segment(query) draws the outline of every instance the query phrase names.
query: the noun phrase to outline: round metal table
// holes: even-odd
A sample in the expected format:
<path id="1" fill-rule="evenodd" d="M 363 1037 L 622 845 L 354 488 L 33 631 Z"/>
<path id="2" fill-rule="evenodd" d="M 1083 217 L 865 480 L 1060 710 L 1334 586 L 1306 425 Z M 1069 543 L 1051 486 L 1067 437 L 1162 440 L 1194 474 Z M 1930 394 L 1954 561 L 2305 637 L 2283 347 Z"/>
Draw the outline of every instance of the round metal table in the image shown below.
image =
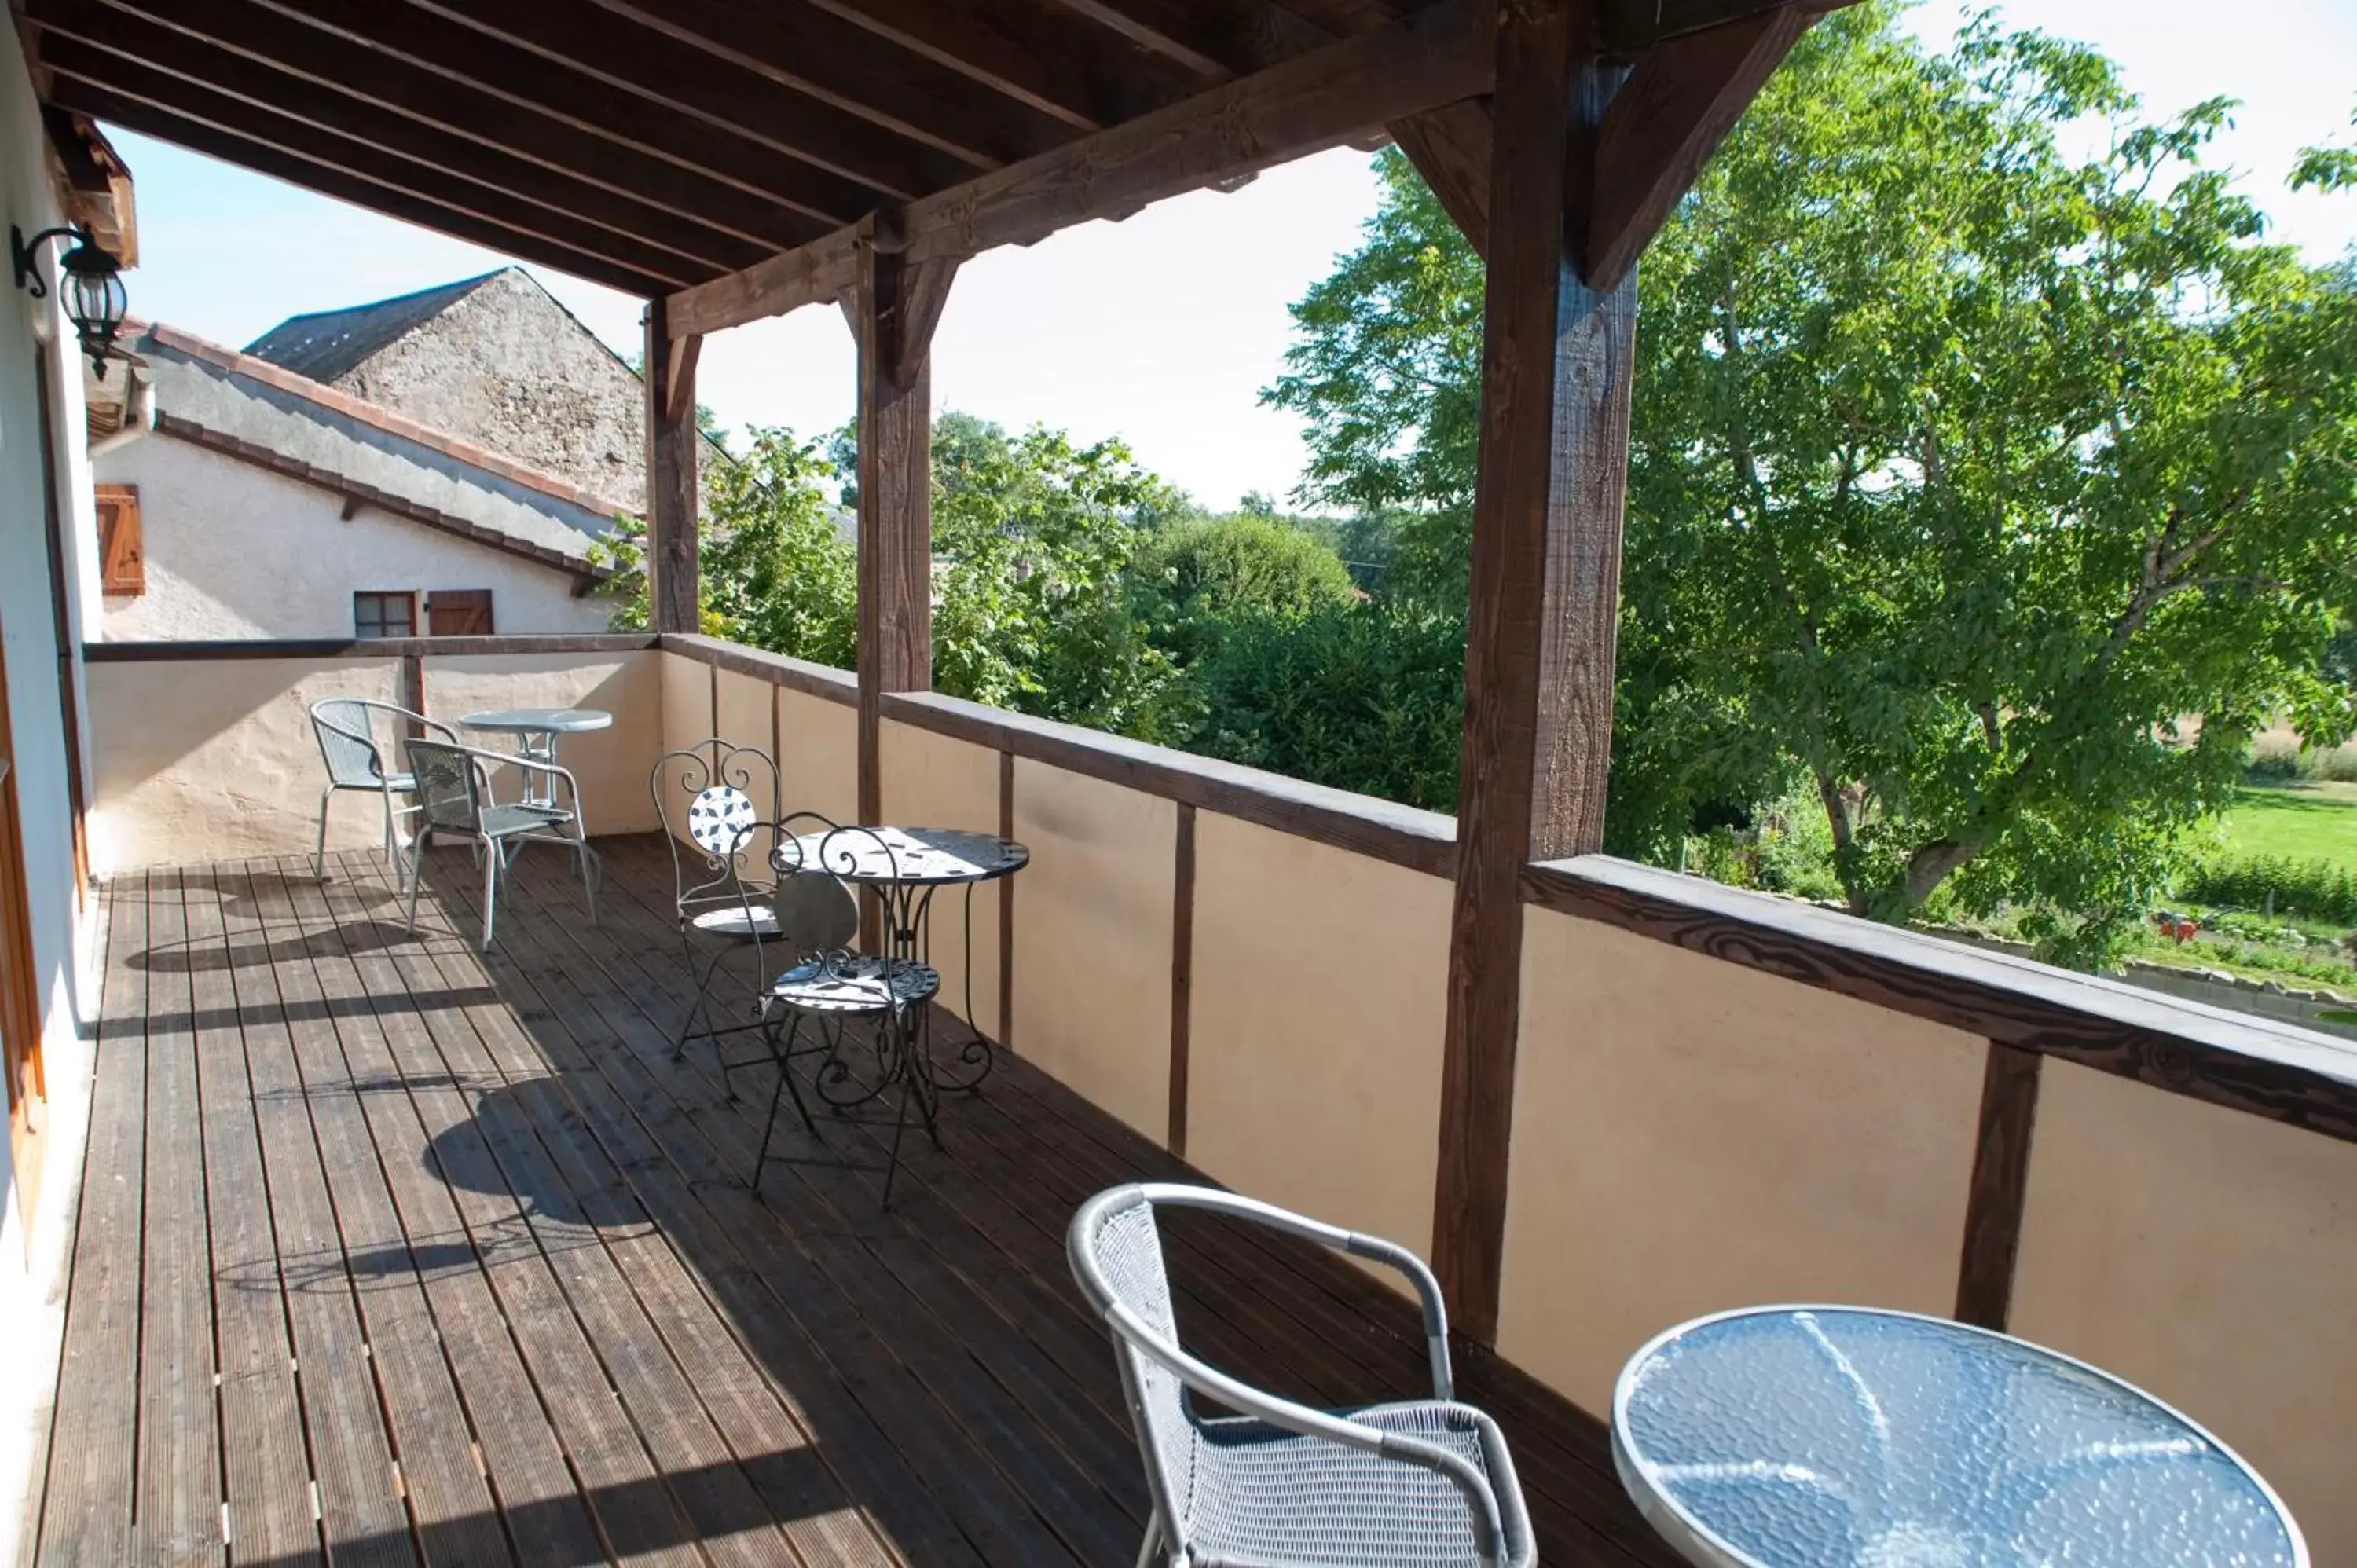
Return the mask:
<path id="1" fill-rule="evenodd" d="M 2115 1377 L 2072 1359 L 2007 1336 L 1937 1318 L 1856 1307 L 1785 1305 L 1744 1309 L 1698 1319 L 1659 1335 L 1627 1363 L 1616 1389 L 1611 1420 L 1616 1468 L 1641 1513 L 1690 1563 L 1711 1568 L 2307 1568 L 2307 1549 L 2286 1508 L 2251 1466 L 2194 1422 Z"/>
<path id="2" fill-rule="evenodd" d="M 513 735 L 518 757 L 526 761 L 554 766 L 556 759 L 556 737 L 560 735 L 604 730 L 613 725 L 613 714 L 604 710 L 579 708 L 522 708 L 504 710 L 485 710 L 466 714 L 457 721 L 461 729 Z M 557 811 L 553 782 L 527 774 L 522 803 L 551 811 Z"/>

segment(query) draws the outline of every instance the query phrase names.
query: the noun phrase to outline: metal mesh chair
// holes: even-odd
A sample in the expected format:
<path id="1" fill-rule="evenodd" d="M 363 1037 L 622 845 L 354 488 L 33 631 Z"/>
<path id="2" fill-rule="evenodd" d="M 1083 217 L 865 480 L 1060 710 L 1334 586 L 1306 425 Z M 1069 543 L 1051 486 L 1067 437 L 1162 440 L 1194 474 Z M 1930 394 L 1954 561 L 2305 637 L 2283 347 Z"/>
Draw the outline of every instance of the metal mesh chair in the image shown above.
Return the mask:
<path id="1" fill-rule="evenodd" d="M 400 804 L 395 798 L 414 795 L 415 782 L 409 772 L 388 768 L 377 738 L 379 722 L 386 721 L 396 738 L 407 732 L 429 733 L 453 744 L 458 738 L 450 728 L 397 705 L 370 699 L 333 698 L 313 703 L 308 713 L 328 776 L 321 794 L 314 863 L 314 875 L 324 880 L 324 853 L 330 804 L 339 791 L 363 791 L 380 796 L 383 811 L 383 852 L 389 866 L 398 866 L 397 821 L 416 811 L 414 804 Z"/>
<path id="2" fill-rule="evenodd" d="M 651 769 L 649 786 L 674 869 L 674 913 L 684 961 L 696 982 L 694 1000 L 674 1037 L 673 1060 L 683 1060 L 688 1043 L 759 1028 L 760 979 L 767 973 L 758 963 L 742 1022 L 716 1023 L 708 1013 L 713 986 L 729 955 L 779 936 L 777 921 L 766 897 L 771 876 L 760 835 L 747 832 L 759 822 L 774 822 L 780 815 L 779 769 L 767 752 L 714 736 L 663 754 Z M 711 950 L 699 959 L 699 942 Z"/>
<path id="3" fill-rule="evenodd" d="M 1144 1183 L 1101 1192 L 1078 1211 L 1067 1233 L 1071 1264 L 1086 1297 L 1109 1327 L 1146 1468 L 1154 1511 L 1138 1563 L 1178 1568 L 1431 1568 L 1444 1564 L 1526 1568 L 1535 1558 L 1526 1509 L 1502 1435 L 1487 1414 L 1454 1401 L 1443 1302 L 1432 1273 L 1406 1249 L 1214 1188 Z M 1155 1216 L 1157 1205 L 1198 1208 L 1265 1226 L 1400 1270 L 1414 1283 L 1423 1304 L 1435 1388 L 1434 1399 L 1327 1412 L 1251 1388 L 1181 1348 Z M 1204 1395 L 1241 1415 L 1208 1419 L 1195 1412 L 1190 1394 Z"/>
<path id="4" fill-rule="evenodd" d="M 465 837 L 478 846 L 484 867 L 482 946 L 487 951 L 492 942 L 499 881 L 519 846 L 531 842 L 556 843 L 575 854 L 582 875 L 592 923 L 597 919 L 596 853 L 588 844 L 578 787 L 570 772 L 558 765 L 478 748 L 420 739 L 408 742 L 408 757 L 418 805 L 419 829 L 413 841 L 408 877 L 407 923 L 414 933 L 425 846 L 436 834 Z M 508 768 L 544 778 L 547 802 L 498 802 L 490 784 L 490 768 Z"/>

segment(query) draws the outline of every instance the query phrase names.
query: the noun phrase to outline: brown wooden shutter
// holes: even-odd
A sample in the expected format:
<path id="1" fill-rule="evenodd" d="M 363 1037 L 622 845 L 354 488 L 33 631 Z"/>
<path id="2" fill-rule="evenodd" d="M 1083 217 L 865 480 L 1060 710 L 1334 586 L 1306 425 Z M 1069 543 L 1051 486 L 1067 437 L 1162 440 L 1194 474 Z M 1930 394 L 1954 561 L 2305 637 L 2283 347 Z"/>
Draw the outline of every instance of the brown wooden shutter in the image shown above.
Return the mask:
<path id="1" fill-rule="evenodd" d="M 491 590 L 436 590 L 429 594 L 427 607 L 428 622 L 427 636 L 490 636 L 494 630 Z"/>
<path id="2" fill-rule="evenodd" d="M 103 593 L 108 595 L 135 596 L 145 594 L 144 541 L 136 487 L 122 485 L 102 485 L 93 488 L 97 506 Z"/>

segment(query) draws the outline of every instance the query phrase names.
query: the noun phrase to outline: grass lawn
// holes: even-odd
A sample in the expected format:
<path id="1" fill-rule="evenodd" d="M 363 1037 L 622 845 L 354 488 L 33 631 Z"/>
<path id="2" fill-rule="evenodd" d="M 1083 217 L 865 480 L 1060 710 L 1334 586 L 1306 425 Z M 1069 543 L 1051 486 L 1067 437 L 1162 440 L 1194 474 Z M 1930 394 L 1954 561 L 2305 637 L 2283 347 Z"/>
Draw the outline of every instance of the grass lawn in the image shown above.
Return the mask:
<path id="1" fill-rule="evenodd" d="M 2286 856 L 2303 861 L 2324 860 L 2357 869 L 2357 785 L 2320 783 L 2298 788 L 2243 788 L 2237 791 L 2237 801 L 2225 819 L 2222 849 L 2236 856 Z"/>

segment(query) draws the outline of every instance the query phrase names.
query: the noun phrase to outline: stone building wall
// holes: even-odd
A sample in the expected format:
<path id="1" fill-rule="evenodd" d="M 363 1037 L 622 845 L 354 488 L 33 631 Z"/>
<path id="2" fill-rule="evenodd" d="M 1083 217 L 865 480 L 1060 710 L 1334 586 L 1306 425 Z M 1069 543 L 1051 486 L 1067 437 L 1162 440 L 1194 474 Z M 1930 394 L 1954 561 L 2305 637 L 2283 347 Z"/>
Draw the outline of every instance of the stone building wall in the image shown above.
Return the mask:
<path id="1" fill-rule="evenodd" d="M 638 376 L 529 275 L 513 266 L 494 275 L 329 384 L 569 481 L 634 513 L 644 512 L 644 425 L 643 391 Z"/>

